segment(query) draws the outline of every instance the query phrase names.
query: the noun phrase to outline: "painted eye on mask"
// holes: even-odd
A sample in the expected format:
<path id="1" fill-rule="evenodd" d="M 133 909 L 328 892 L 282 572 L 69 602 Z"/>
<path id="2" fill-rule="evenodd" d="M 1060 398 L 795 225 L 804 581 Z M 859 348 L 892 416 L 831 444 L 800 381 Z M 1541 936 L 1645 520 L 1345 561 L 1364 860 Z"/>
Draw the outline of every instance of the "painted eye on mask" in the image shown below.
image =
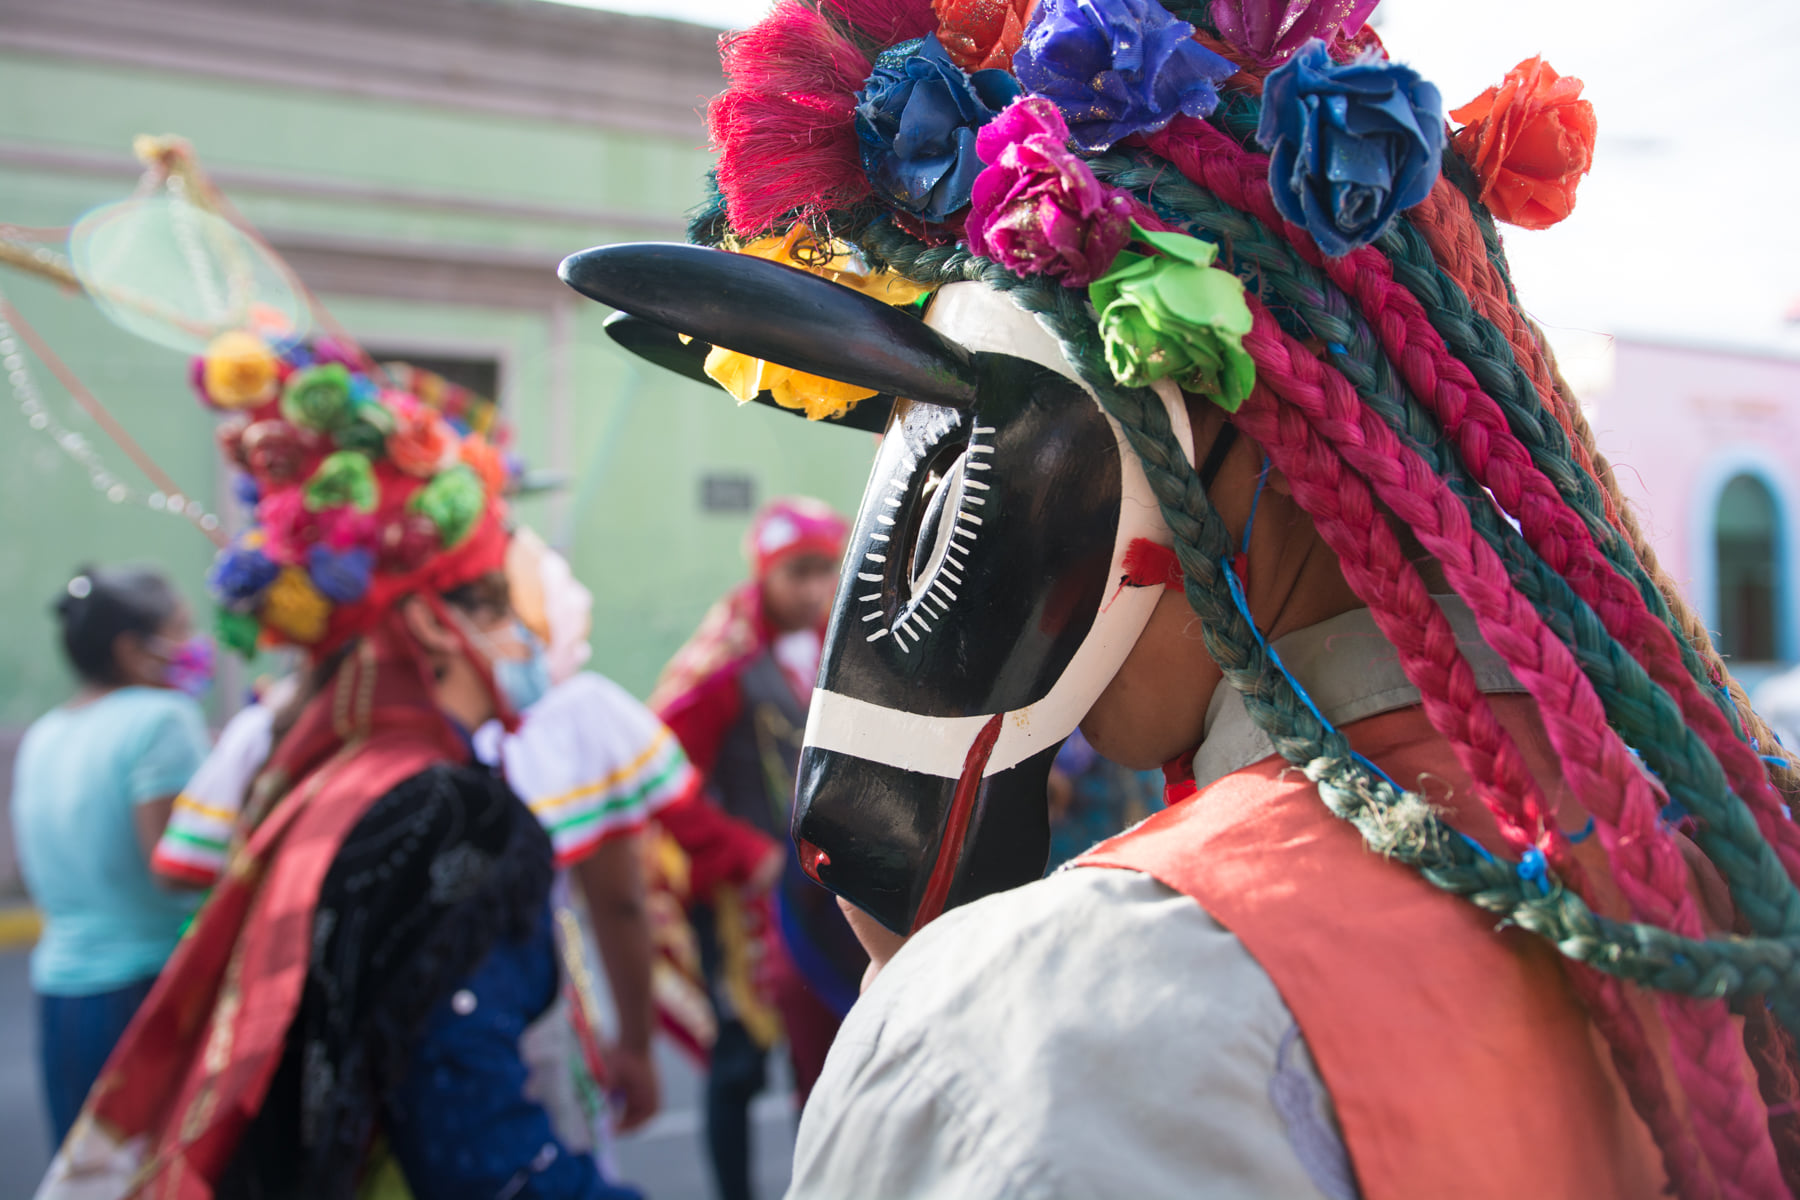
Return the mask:
<path id="1" fill-rule="evenodd" d="M 992 442 L 982 442 L 981 435 L 993 435 L 993 428 L 977 426 L 968 440 L 944 446 L 926 468 L 919 517 L 912 531 L 907 589 L 913 599 L 930 590 L 942 603 L 954 604 L 967 556 L 973 551 L 981 526 L 979 512 L 987 506 L 984 494 L 992 488 L 978 476 L 991 468 Z"/>
<path id="2" fill-rule="evenodd" d="M 973 463 L 984 463 L 993 449 L 969 435 L 970 422 L 959 414 L 918 412 L 902 436 L 917 442 L 912 469 L 899 471 L 889 482 L 869 536 L 858 583 L 881 581 L 883 588 L 858 595 L 868 642 L 891 636 L 902 653 L 908 653 L 948 616 L 957 601 L 980 522 L 969 518 L 986 504 L 981 494 L 989 485 L 968 478 Z"/>

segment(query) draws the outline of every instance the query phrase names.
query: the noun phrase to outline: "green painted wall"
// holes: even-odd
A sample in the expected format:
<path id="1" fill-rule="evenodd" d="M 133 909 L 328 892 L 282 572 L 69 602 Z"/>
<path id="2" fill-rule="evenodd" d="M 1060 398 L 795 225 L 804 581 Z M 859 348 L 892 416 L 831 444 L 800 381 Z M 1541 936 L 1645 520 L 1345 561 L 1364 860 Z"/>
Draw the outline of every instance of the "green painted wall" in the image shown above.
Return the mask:
<path id="1" fill-rule="evenodd" d="M 325 304 L 356 337 L 376 345 L 416 343 L 449 352 L 459 346 L 500 354 L 521 452 L 537 466 L 565 462 L 572 477 L 566 499 L 526 498 L 519 517 L 568 550 L 577 573 L 597 594 L 594 665 L 641 695 L 710 602 L 743 574 L 738 548 L 747 518 L 700 512 L 700 479 L 709 471 L 736 471 L 756 478 L 758 499 L 789 492 L 813 493 L 846 508 L 861 494 L 873 441 L 756 409 L 739 412 L 720 394 L 642 367 L 611 346 L 599 329 L 605 311 L 583 302 L 574 312 L 573 408 L 567 445 L 552 453 L 548 398 L 554 333 L 548 308 L 496 305 L 475 294 L 420 304 L 325 294 Z M 137 133 L 180 133 L 210 168 L 250 168 L 335 181 L 677 220 L 697 199 L 707 161 L 697 121 L 693 139 L 658 139 L 567 124 L 455 112 L 411 104 L 104 66 L 68 60 L 0 54 L 0 137 L 14 143 L 121 155 Z M 0 725 L 20 725 L 62 698 L 70 684 L 53 643 L 46 604 L 78 561 L 161 563 L 197 603 L 211 548 L 192 528 L 169 516 L 106 501 L 46 437 L 30 431 L 8 395 L 0 426 Z M 171 475 L 217 508 L 224 504 L 207 415 L 187 393 L 183 356 L 126 335 L 83 300 L 0 268 L 0 288 Z M 560 255 L 575 248 L 643 234 L 583 224 L 420 210 L 403 205 L 233 191 L 232 198 L 254 223 L 272 230 Z M 130 191 L 129 179 L 0 166 L 0 222 L 59 226 Z M 31 367 L 59 419 L 90 437 L 99 436 L 36 362 Z M 121 453 L 102 441 L 103 456 L 125 478 L 141 483 Z"/>

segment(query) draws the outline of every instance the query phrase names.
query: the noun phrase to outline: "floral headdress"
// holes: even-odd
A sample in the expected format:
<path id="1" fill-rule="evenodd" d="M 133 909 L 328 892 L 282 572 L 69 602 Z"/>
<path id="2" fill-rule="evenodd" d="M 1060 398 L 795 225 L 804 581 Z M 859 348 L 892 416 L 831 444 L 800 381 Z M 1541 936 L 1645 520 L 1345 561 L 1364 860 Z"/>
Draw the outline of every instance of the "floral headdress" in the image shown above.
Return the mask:
<path id="1" fill-rule="evenodd" d="M 1567 955 L 1570 986 L 1605 1039 L 1677 1195 L 1785 1194 L 1800 1185 L 1800 1117 L 1793 1104 L 1800 1032 L 1800 832 L 1790 810 L 1800 773 L 1737 688 L 1677 584 L 1661 569 L 1538 332 L 1518 303 L 1495 221 L 1538 229 L 1567 217 L 1591 161 L 1596 123 L 1578 83 L 1532 58 L 1446 119 L 1437 89 L 1388 55 L 1366 23 L 1371 0 L 1209 0 L 779 0 L 766 21 L 723 42 L 727 90 L 710 108 L 719 196 L 692 226 L 692 240 L 733 249 L 799 225 L 920 287 L 979 280 L 1035 314 L 1141 457 L 1174 538 L 1180 581 L 1216 663 L 1284 754 L 1374 849 Z M 1243 597 L 1236 545 L 1147 383 L 1166 379 L 1218 403 L 1279 470 L 1402 660 L 1434 728 L 1453 747 L 1504 842 L 1499 854 L 1445 825 L 1410 780 L 1389 779 L 1320 715 L 1269 649 Z M 1428 550 L 1536 705 L 1571 796 L 1591 815 L 1598 836 L 1579 848 L 1468 671 L 1450 627 L 1393 526 L 1398 521 Z M 1738 918 L 1736 936 L 1709 935 L 1688 889 L 1685 854 L 1697 849 L 1724 877 Z M 1618 897 L 1594 890 L 1603 871 Z"/>
<path id="2" fill-rule="evenodd" d="M 506 545 L 504 496 L 516 472 L 494 434 L 494 404 L 429 372 L 404 366 L 378 367 L 359 352 L 326 339 L 306 343 L 245 329 L 220 335 L 194 363 L 192 380 L 202 402 L 229 414 L 218 429 L 219 443 L 235 469 L 238 499 L 253 510 L 253 524 L 220 552 L 209 575 L 221 643 L 248 655 L 259 645 L 295 645 L 321 656 L 365 630 L 397 599 L 416 590 L 441 591 L 503 567 Z"/>
<path id="3" fill-rule="evenodd" d="M 1302 228 L 1324 254 L 1339 258 L 1379 238 L 1399 213 L 1427 199 L 1438 179 L 1447 136 L 1437 89 L 1388 59 L 1366 20 L 1376 0 L 1219 0 L 1174 11 L 1150 0 L 781 0 L 762 23 L 721 43 L 728 89 L 710 105 L 720 205 L 695 238 L 841 277 L 841 263 L 862 260 L 869 229 L 888 225 L 930 246 L 958 246 L 1022 276 L 1043 276 L 1089 292 L 1118 382 L 1137 386 L 1166 376 L 1234 410 L 1254 380 L 1240 344 L 1250 316 L 1232 272 L 1213 265 L 1213 249 L 1163 223 L 1154 204 L 1100 178 L 1094 166 L 1156 146 L 1158 138 L 1255 103 L 1260 116 L 1241 139 L 1268 152 L 1267 187 L 1282 218 Z M 1482 198 L 1501 216 L 1536 229 L 1566 214 L 1592 153 L 1593 119 L 1579 86 L 1533 59 L 1461 111 L 1470 120 L 1451 143 L 1479 175 Z M 779 402 L 819 418 L 840 412 L 862 394 L 715 349 L 708 371 L 743 401 L 761 384 Z M 811 262 L 788 253 L 802 235 L 828 248 Z M 880 287 L 894 275 L 859 266 Z M 917 291 L 899 291 L 890 301 L 908 304 Z"/>

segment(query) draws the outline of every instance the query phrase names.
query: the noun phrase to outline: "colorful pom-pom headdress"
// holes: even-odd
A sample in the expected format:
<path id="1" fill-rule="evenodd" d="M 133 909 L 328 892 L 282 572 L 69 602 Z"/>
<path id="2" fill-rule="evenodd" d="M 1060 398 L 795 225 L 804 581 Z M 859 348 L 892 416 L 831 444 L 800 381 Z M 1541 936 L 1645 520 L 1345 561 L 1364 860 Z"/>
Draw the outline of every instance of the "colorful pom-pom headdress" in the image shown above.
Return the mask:
<path id="1" fill-rule="evenodd" d="M 1039 0 L 1017 4 L 912 0 L 779 0 L 767 20 L 722 42 L 727 91 L 711 104 L 718 194 L 691 227 L 691 241 L 733 250 L 799 227 L 940 298 L 973 283 L 1032 316 L 1140 461 L 1210 653 L 1274 743 L 1375 850 L 1556 946 L 1682 1196 L 1779 1195 L 1799 1184 L 1800 834 L 1789 807 L 1800 777 L 1725 670 L 1703 626 L 1659 567 L 1538 332 L 1518 305 L 1495 220 L 1537 229 L 1567 217 L 1592 156 L 1595 120 L 1577 82 L 1532 59 L 1451 115 L 1423 75 L 1388 58 L 1361 0 Z M 1505 837 L 1507 854 L 1494 854 L 1449 829 L 1407 782 L 1388 779 L 1312 708 L 1250 620 L 1229 535 L 1167 399 L 1170 384 L 1218 404 L 1283 474 L 1390 641 Z M 771 271 L 711 271 L 738 291 L 694 299 L 668 279 L 709 273 L 670 249 L 611 247 L 571 258 L 564 278 L 629 313 L 789 368 L 965 414 L 977 408 L 992 357 L 850 303 L 835 306 Z M 909 602 L 896 626 L 884 621 L 898 569 L 865 500 L 863 561 L 848 566 L 833 633 L 867 661 L 861 642 L 910 653 L 914 681 L 969 575 L 931 574 L 999 522 L 976 419 L 965 457 L 936 490 L 989 505 L 945 512 L 938 559 L 912 558 L 911 580 L 960 588 Z M 1571 793 L 1590 813 L 1623 907 L 1596 894 L 1516 746 L 1483 697 L 1399 535 L 1422 543 L 1537 705 Z M 1678 820 L 1727 881 L 1741 933 L 1708 937 L 1685 883 Z M 935 904 L 969 877 L 950 866 L 866 895 L 908 919 L 922 889 Z M 980 858 L 982 812 L 948 807 L 926 846 L 966 840 Z M 892 457 L 933 454 L 930 421 L 896 407 Z M 1650 989 L 1668 1046 L 1653 1046 L 1626 985 Z M 970 762 L 1023 737 L 997 714 L 976 739 Z M 805 838 L 805 795 L 795 824 L 809 870 L 842 869 Z M 840 741 L 872 755 L 867 704 Z M 746 311 L 782 296 L 795 330 Z M 914 741 L 961 714 L 935 713 L 906 727 Z"/>
<path id="2" fill-rule="evenodd" d="M 294 645 L 320 657 L 367 630 L 396 599 L 417 590 L 443 591 L 503 567 L 507 543 L 504 496 L 513 475 L 504 450 L 488 436 L 495 431 L 493 403 L 430 372 L 402 365 L 378 366 L 358 351 L 326 339 L 305 343 L 251 329 L 222 334 L 195 362 L 192 379 L 202 401 L 229 414 L 218 430 L 219 443 L 237 474 L 236 494 L 253 512 L 253 524 L 220 552 L 209 575 L 221 642 L 248 655 L 259 645 Z"/>

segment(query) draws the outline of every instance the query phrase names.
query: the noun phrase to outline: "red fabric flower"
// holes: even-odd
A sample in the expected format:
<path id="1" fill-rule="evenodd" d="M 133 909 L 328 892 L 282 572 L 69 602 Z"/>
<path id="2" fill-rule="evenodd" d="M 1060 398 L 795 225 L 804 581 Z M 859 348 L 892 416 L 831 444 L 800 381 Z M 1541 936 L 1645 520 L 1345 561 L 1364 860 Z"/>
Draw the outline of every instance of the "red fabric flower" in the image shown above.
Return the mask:
<path id="1" fill-rule="evenodd" d="M 1011 71 L 1013 55 L 1021 43 L 1024 29 L 1037 0 L 934 0 L 933 8 L 939 20 L 938 37 L 952 61 L 967 73 L 990 68 Z"/>
<path id="2" fill-rule="evenodd" d="M 304 474 L 309 457 L 316 452 L 316 440 L 287 421 L 278 419 L 257 420 L 245 429 L 239 441 L 244 461 L 259 483 L 266 488 L 293 482 Z"/>
<path id="3" fill-rule="evenodd" d="M 428 518 L 416 513 L 400 513 L 383 526 L 378 533 L 378 550 L 381 569 L 394 574 L 407 574 L 419 569 L 442 549 L 437 526 Z"/>
<path id="4" fill-rule="evenodd" d="M 385 442 L 389 459 L 401 470 L 418 477 L 429 477 L 457 461 L 456 437 L 453 430 L 436 411 L 407 397 L 389 404 L 395 423 Z"/>
<path id="5" fill-rule="evenodd" d="M 1452 148 L 1474 168 L 1481 185 L 1479 198 L 1499 219 L 1526 229 L 1544 229 L 1561 221 L 1573 209 L 1578 181 L 1591 167 L 1597 120 L 1591 104 L 1580 97 L 1583 84 L 1578 78 L 1561 76 L 1539 57 L 1532 57 L 1508 72 L 1502 83 L 1449 114 L 1465 126 L 1453 136 Z"/>

